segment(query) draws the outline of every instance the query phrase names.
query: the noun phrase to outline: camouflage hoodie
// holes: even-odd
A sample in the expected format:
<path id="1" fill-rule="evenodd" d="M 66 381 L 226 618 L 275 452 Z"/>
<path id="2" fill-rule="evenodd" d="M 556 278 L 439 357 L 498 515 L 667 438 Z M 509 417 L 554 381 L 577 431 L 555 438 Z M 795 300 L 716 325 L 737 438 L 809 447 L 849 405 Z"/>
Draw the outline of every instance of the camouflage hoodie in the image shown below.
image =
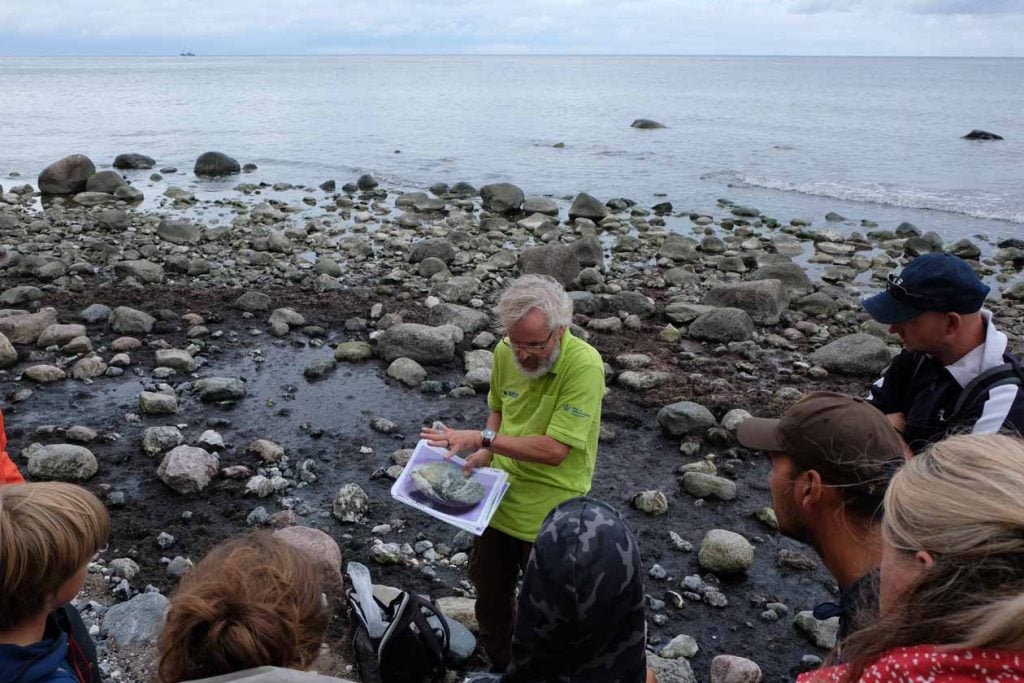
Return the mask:
<path id="1" fill-rule="evenodd" d="M 644 592 L 641 558 L 633 534 L 617 512 L 605 503 L 582 497 L 566 501 L 553 509 L 541 526 L 524 575 L 511 649 L 512 663 L 503 675 L 470 676 L 472 683 L 498 682 L 505 683 L 643 683 L 646 675 Z"/>

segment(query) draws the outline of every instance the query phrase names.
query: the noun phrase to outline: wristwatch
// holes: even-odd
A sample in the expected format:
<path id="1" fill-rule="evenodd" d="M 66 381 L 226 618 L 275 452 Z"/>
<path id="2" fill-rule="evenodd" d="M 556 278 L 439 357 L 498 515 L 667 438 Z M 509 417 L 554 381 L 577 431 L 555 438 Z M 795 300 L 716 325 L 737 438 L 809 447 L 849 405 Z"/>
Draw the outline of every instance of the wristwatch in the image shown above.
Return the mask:
<path id="1" fill-rule="evenodd" d="M 481 432 L 481 440 L 483 448 L 490 448 L 493 440 L 496 436 L 495 430 L 491 429 L 486 429 Z"/>

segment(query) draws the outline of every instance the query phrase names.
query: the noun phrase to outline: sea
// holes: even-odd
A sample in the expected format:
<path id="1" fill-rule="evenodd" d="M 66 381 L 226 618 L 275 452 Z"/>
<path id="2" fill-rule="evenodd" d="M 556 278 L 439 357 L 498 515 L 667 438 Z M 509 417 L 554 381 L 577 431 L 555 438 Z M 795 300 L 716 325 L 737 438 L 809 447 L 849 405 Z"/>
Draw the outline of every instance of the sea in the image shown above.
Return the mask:
<path id="1" fill-rule="evenodd" d="M 332 178 L 341 184 L 369 172 L 388 188 L 419 191 L 439 182 L 515 182 L 529 195 L 549 195 L 565 201 L 583 190 L 603 200 L 624 196 L 646 206 L 669 200 L 677 210 L 726 215 L 719 198 L 750 206 L 782 221 L 800 217 L 843 230 L 863 230 L 862 220 L 890 229 L 906 220 L 947 240 L 978 236 L 992 242 L 1024 235 L 1024 59 L 647 56 L 421 56 L 211 57 L 201 56 L 0 58 L 0 184 L 15 185 L 14 172 L 31 183 L 45 165 L 70 153 L 86 153 L 103 169 L 121 152 L 141 152 L 183 172 L 176 182 L 200 193 L 222 191 L 239 181 L 197 181 L 189 172 L 198 154 L 215 149 L 259 168 L 245 180 L 315 185 Z M 975 128 L 1003 135 L 1002 141 L 968 141 L 960 137 Z M 636 118 L 654 119 L 666 127 L 647 131 L 629 125 Z M 826 224 L 829 211 L 848 219 Z"/>

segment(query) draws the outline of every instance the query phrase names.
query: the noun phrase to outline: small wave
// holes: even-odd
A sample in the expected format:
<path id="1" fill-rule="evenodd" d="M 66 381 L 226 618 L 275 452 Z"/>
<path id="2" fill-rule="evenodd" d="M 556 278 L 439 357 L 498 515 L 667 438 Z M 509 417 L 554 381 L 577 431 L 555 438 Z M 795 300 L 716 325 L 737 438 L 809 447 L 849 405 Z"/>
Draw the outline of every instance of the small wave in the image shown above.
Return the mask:
<path id="1" fill-rule="evenodd" d="M 843 183 L 831 181 L 819 181 L 797 182 L 740 173 L 729 170 L 702 174 L 701 180 L 721 182 L 734 186 L 766 189 L 860 203 L 867 203 L 911 209 L 939 211 L 978 218 L 1024 224 L 1024 210 L 1019 207 L 1001 207 L 1007 199 L 997 194 L 980 191 L 957 193 L 930 191 L 918 188 L 906 188 L 880 183 Z"/>

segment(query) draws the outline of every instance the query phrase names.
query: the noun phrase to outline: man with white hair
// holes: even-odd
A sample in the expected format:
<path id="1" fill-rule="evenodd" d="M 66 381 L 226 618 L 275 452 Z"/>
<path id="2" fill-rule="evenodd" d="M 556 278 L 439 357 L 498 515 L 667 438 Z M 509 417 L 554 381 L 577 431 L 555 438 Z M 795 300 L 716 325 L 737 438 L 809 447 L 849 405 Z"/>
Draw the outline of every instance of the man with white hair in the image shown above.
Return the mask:
<path id="1" fill-rule="evenodd" d="M 507 335 L 495 349 L 488 403 L 491 412 L 483 431 L 424 428 L 421 434 L 433 446 L 445 447 L 451 453 L 471 453 L 466 459 L 466 473 L 477 467 L 494 467 L 507 471 L 510 487 L 485 533 L 475 541 L 468 570 L 477 590 L 476 611 L 481 640 L 495 670 L 504 670 L 510 659 L 509 649 L 515 616 L 515 589 L 543 519 L 556 505 L 589 492 L 595 467 L 604 385 L 603 362 L 597 350 L 569 332 L 573 304 L 562 287 L 550 277 L 527 274 L 513 282 L 499 299 L 498 314 Z"/>

